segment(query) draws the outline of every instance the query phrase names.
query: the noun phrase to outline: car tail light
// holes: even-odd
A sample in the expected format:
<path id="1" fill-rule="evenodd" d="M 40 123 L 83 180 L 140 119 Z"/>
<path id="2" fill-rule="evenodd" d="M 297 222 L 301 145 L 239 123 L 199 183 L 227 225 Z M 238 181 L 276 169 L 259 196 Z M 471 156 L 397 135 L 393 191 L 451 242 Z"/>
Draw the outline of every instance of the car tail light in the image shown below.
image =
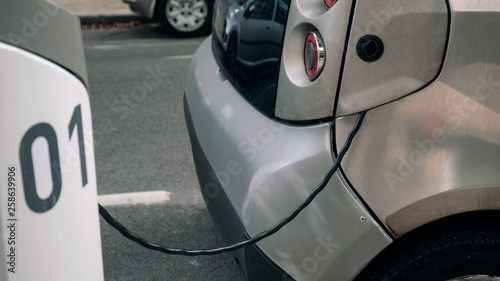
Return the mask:
<path id="1" fill-rule="evenodd" d="M 313 31 L 308 33 L 306 39 L 304 47 L 304 59 L 305 69 L 308 76 L 310 80 L 315 80 L 321 72 L 323 68 L 325 61 L 326 54 L 323 42 L 321 38 L 317 32 Z"/>
<path id="2" fill-rule="evenodd" d="M 324 0 L 324 2 L 327 8 L 329 8 L 333 7 L 333 5 L 338 1 L 334 0 Z"/>

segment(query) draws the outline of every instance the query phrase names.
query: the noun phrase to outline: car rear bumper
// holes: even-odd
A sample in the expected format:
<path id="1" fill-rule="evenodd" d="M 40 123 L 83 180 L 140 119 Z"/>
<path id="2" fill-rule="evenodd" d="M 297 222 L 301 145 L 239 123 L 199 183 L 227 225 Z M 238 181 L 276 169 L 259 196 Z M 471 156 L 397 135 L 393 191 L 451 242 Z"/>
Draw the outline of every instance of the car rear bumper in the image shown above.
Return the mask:
<path id="1" fill-rule="evenodd" d="M 216 224 L 231 242 L 241 241 L 246 233 L 253 236 L 269 228 L 288 214 L 302 201 L 321 180 L 332 164 L 332 122 L 306 126 L 294 126 L 282 124 L 263 115 L 242 98 L 220 71 L 212 54 L 210 36 L 198 50 L 189 68 L 185 91 L 185 112 L 191 139 L 198 177 L 205 200 Z M 253 278 L 249 280 L 287 280 L 279 268 L 297 280 L 351 280 L 372 258 L 392 241 L 371 217 L 337 172 L 332 178 L 324 191 L 298 216 L 289 224 L 272 236 L 259 242 L 258 247 L 265 256 L 259 259 L 269 260 L 263 263 L 274 269 L 276 279 Z M 245 263 L 244 269 L 249 277 L 248 266 L 251 262 L 244 257 L 245 253 L 238 252 L 236 256 Z"/>
<path id="2" fill-rule="evenodd" d="M 242 222 L 237 214 L 218 179 L 216 179 L 209 176 L 216 173 L 210 164 L 205 154 L 202 149 L 195 131 L 191 117 L 191 113 L 184 97 L 184 111 L 186 122 L 190 137 L 192 150 L 198 178 L 201 186 L 209 186 L 215 190 L 221 190 L 217 197 L 210 196 L 210 192 L 203 192 L 203 196 L 214 223 L 218 229 L 223 231 L 224 240 L 228 243 L 235 243 L 248 238 L 248 235 Z M 272 281 L 293 280 L 264 254 L 256 245 L 240 249 L 234 252 L 235 259 L 250 280 Z"/>
<path id="3" fill-rule="evenodd" d="M 146 18 L 150 19 L 154 17 L 154 10 L 156 1 L 154 0 L 121 0 L 125 3 L 129 5 L 131 10 L 138 13 L 142 16 Z"/>

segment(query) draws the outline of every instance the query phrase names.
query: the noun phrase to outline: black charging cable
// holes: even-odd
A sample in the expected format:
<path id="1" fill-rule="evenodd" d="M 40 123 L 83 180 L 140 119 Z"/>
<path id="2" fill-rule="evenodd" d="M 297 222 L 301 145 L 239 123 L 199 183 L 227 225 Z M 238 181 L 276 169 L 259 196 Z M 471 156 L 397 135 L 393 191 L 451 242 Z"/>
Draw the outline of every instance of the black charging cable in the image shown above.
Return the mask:
<path id="1" fill-rule="evenodd" d="M 132 232 L 111 216 L 107 210 L 99 204 L 99 213 L 104 219 L 108 223 L 126 237 L 131 240 L 146 248 L 168 254 L 175 255 L 195 256 L 202 255 L 214 255 L 235 250 L 247 246 L 255 244 L 261 240 L 274 234 L 291 221 L 304 209 L 310 204 L 313 200 L 326 186 L 333 175 L 338 169 L 343 158 L 350 146 L 354 137 L 359 130 L 366 112 L 361 112 L 358 116 L 356 123 L 348 136 L 344 145 L 340 151 L 333 165 L 327 173 L 320 184 L 312 191 L 306 199 L 295 208 L 292 212 L 269 229 L 258 234 L 246 240 L 227 246 L 213 249 L 193 250 L 174 248 L 167 247 L 150 242 Z"/>

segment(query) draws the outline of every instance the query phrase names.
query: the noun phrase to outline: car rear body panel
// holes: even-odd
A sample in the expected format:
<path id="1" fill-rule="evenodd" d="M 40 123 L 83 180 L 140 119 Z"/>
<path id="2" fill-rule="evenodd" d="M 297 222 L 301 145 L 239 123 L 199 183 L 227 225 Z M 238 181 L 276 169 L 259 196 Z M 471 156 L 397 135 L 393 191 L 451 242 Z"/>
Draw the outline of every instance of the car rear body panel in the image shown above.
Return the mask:
<path id="1" fill-rule="evenodd" d="M 375 108 L 367 113 L 366 120 L 344 161 L 342 167 L 353 186 L 380 219 L 396 236 L 400 236 L 426 223 L 451 215 L 474 211 L 500 209 L 500 125 L 500 55 L 498 31 L 500 27 L 499 14 L 500 6 L 498 2 L 486 4 L 481 2 L 451 1 L 451 23 L 450 42 L 442 72 L 435 82 L 423 89 L 400 100 Z M 341 118 L 336 123 L 338 149 L 356 118 Z"/>
<path id="2" fill-rule="evenodd" d="M 203 182 L 201 187 L 208 205 L 222 193 L 228 197 L 239 219 L 251 237 L 269 228 L 291 212 L 321 180 L 332 164 L 331 137 L 331 122 L 309 126 L 294 126 L 282 124 L 268 118 L 253 107 L 238 93 L 219 71 L 219 67 L 211 54 L 210 40 L 206 40 L 197 52 L 190 67 L 186 84 L 186 98 L 196 137 L 212 169 L 207 171 L 198 171 L 198 175 L 206 173 L 220 183 L 223 189 L 218 189 L 215 183 Z M 337 173 L 325 189 L 303 213 L 273 236 L 258 243 L 259 248 L 276 264 L 297 280 L 330 280 L 334 277 L 344 280 L 352 279 L 374 256 L 392 241 L 370 216 Z M 200 156 L 194 155 L 195 161 Z"/>
<path id="3" fill-rule="evenodd" d="M 294 220 L 273 236 L 258 243 L 258 248 L 271 262 L 296 280 L 351 280 L 392 241 L 423 225 L 452 215 L 475 211 L 500 210 L 499 143 L 500 82 L 499 5 L 496 1 L 475 2 L 458 0 L 426 1 L 396 0 L 379 1 L 380 5 L 360 0 L 341 0 L 328 10 L 321 1 L 298 0 L 290 2 L 278 71 L 274 83 L 276 98 L 273 110 L 262 110 L 247 97 L 244 89 L 233 86 L 232 73 L 224 70 L 225 57 L 217 58 L 217 49 L 230 53 L 223 43 L 231 37 L 223 34 L 228 22 L 222 17 L 215 17 L 213 40 L 223 42 L 218 45 L 205 42 L 197 52 L 190 67 L 186 84 L 186 102 L 193 128 L 191 138 L 195 138 L 209 165 L 196 168 L 208 207 L 217 221 L 224 222 L 223 210 L 231 211 L 230 220 L 239 229 L 230 242 L 235 242 L 246 233 L 253 236 L 269 228 L 292 211 L 322 179 L 343 144 L 359 113 L 367 110 L 365 120 L 339 171 L 333 176 L 325 190 Z M 326 54 L 325 69 L 315 81 L 309 80 L 304 67 L 304 41 L 309 31 L 319 32 L 325 44 Z M 355 46 L 363 32 L 376 34 L 386 47 L 380 59 L 373 62 L 360 61 Z M 232 227 L 217 222 L 224 232 L 231 234 Z M 216 207 L 221 197 L 228 208 Z M 250 8 L 240 3 L 243 11 Z M 250 71 L 248 75 L 261 75 Z"/>

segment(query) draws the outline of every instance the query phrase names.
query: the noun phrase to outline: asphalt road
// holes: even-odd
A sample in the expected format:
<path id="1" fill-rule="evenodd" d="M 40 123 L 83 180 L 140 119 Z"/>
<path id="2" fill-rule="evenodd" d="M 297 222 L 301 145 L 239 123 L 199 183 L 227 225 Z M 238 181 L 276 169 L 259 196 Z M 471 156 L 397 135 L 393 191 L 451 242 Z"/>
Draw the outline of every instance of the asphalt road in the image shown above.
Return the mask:
<path id="1" fill-rule="evenodd" d="M 202 200 L 197 181 L 182 106 L 184 82 L 190 59 L 197 48 L 205 38 L 185 39 L 169 38 L 158 27 L 147 25 L 139 27 L 124 29 L 87 30 L 83 31 L 93 119 L 98 190 L 100 196 L 113 194 L 158 191 L 170 191 L 170 200 L 162 204 L 113 206 L 107 208 L 117 219 L 132 230 L 154 242 L 171 246 L 189 248 L 209 248 L 223 245 Z M 145 249 L 127 240 L 101 219 L 102 244 L 105 281 L 150 280 L 224 280 L 239 281 L 245 280 L 231 254 L 206 257 L 170 256 Z"/>

